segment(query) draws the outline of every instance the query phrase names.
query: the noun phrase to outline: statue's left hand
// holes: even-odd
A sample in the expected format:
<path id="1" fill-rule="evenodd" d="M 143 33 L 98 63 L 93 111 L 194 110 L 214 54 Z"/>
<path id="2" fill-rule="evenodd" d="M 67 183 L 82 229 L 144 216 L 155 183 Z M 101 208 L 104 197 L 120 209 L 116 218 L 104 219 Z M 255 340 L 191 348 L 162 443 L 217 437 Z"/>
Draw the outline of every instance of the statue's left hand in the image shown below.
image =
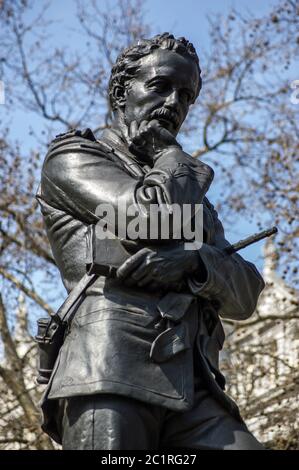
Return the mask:
<path id="1" fill-rule="evenodd" d="M 185 250 L 183 244 L 171 248 L 167 247 L 163 248 L 143 248 L 124 262 L 117 270 L 117 277 L 123 281 L 125 285 L 142 287 L 147 286 L 152 288 L 157 287 L 166 288 L 179 285 L 185 276 L 194 272 L 200 265 L 200 258 L 197 250 Z"/>

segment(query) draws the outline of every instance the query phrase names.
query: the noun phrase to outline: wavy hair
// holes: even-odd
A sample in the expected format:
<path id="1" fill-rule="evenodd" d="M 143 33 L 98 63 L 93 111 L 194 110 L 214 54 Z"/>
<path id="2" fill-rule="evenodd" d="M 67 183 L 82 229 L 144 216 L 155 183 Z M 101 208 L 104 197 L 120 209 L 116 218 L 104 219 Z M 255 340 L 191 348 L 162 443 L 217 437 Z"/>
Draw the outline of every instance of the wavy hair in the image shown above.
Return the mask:
<path id="1" fill-rule="evenodd" d="M 140 68 L 140 59 L 148 55 L 158 48 L 170 50 L 187 57 L 191 58 L 197 65 L 199 73 L 199 84 L 197 92 L 197 97 L 202 86 L 201 71 L 199 64 L 199 59 L 193 44 L 184 38 L 185 37 L 175 38 L 172 34 L 166 33 L 154 36 L 153 38 L 140 40 L 137 44 L 130 46 L 122 51 L 118 57 L 112 69 L 109 84 L 109 96 L 111 107 L 114 112 L 117 108 L 117 100 L 115 96 L 115 89 L 117 89 L 123 92 L 139 70 Z"/>

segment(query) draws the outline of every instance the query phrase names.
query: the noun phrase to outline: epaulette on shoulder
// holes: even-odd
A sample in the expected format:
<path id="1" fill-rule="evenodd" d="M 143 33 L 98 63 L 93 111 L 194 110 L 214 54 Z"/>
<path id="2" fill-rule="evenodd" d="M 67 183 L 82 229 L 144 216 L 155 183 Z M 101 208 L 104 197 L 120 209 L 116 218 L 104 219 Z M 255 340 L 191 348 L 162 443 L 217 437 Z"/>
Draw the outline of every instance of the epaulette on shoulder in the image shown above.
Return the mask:
<path id="1" fill-rule="evenodd" d="M 87 128 L 83 130 L 75 129 L 71 129 L 65 133 L 59 134 L 51 141 L 48 151 L 48 155 L 53 156 L 53 151 L 56 155 L 57 151 L 59 153 L 72 147 L 80 148 L 82 144 L 83 145 L 94 145 L 97 141 L 93 133 L 90 128 Z"/>
<path id="2" fill-rule="evenodd" d="M 96 139 L 91 129 L 87 128 L 83 130 L 71 129 L 65 133 L 57 135 L 50 145 L 46 157 L 47 162 L 58 155 L 66 155 L 74 152 L 78 152 L 82 155 L 87 154 L 107 158 L 113 161 L 118 167 L 123 168 L 125 167 L 129 173 L 142 178 L 143 173 L 139 166 L 123 153 L 113 148 L 107 143 Z"/>
<path id="3" fill-rule="evenodd" d="M 58 155 L 71 153 L 74 152 L 79 152 L 82 154 L 96 154 L 101 157 L 107 153 L 108 149 L 101 145 L 101 142 L 96 139 L 91 129 L 87 128 L 83 130 L 74 129 L 70 129 L 68 132 L 57 135 L 55 139 L 51 142 L 46 156 L 46 160 L 48 161 Z"/>
<path id="4" fill-rule="evenodd" d="M 76 129 L 71 129 L 67 132 L 56 135 L 55 139 L 51 142 L 54 143 L 59 142 L 63 140 L 75 137 L 80 137 L 87 140 L 95 142 L 96 140 L 95 136 L 90 128 L 87 128 L 82 130 Z"/>

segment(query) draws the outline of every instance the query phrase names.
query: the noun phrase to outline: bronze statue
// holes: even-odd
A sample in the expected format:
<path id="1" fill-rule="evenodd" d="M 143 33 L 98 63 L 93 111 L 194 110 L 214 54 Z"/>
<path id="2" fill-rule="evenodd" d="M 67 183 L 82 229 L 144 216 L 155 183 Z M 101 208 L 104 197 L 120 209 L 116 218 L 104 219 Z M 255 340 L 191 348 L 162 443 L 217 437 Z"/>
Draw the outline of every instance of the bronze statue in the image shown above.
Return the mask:
<path id="1" fill-rule="evenodd" d="M 66 449 L 158 449 L 177 447 L 196 449 L 263 449 L 261 445 L 248 430 L 239 413 L 238 407 L 224 391 L 225 379 L 219 370 L 218 357 L 224 341 L 224 333 L 219 316 L 240 320 L 247 319 L 253 312 L 264 283 L 255 266 L 236 253 L 231 253 L 216 211 L 205 196 L 213 179 L 213 171 L 209 166 L 185 153 L 176 140 L 179 130 L 201 89 L 201 74 L 198 57 L 192 44 L 184 38 L 176 39 L 167 32 L 150 39 L 142 40 L 122 52 L 112 70 L 109 88 L 110 100 L 115 119 L 109 130 L 105 130 L 98 140 L 90 130 L 74 130 L 58 136 L 51 144 L 42 169 L 41 185 L 37 196 L 40 203 L 51 247 L 65 286 L 69 293 L 74 290 L 92 263 L 86 256 L 86 234 L 102 220 L 97 208 L 104 203 L 123 216 L 121 207 L 132 206 L 139 210 L 140 223 L 151 221 L 151 205 L 158 205 L 160 217 L 156 238 L 147 230 L 145 237 L 127 241 L 132 249 L 129 256 L 113 272 L 97 273 L 76 298 L 64 335 L 64 340 L 42 402 L 44 418 L 43 429 Z M 199 249 L 186 250 L 183 236 L 178 240 L 171 232 L 167 241 L 161 236 L 161 226 L 175 204 L 180 207 L 185 204 L 191 207 L 191 220 L 195 217 L 196 205 L 203 204 L 203 244 Z M 98 249 L 104 251 L 104 241 L 98 240 Z M 106 228 L 110 230 L 113 224 L 108 215 Z M 124 219 L 128 225 L 133 220 L 131 216 Z"/>

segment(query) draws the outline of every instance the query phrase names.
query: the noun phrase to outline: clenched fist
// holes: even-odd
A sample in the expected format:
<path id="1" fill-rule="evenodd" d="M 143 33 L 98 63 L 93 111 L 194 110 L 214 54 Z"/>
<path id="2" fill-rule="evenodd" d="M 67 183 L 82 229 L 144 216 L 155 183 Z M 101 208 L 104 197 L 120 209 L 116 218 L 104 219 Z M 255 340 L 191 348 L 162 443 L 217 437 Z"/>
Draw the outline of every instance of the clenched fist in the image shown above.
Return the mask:
<path id="1" fill-rule="evenodd" d="M 159 289 L 168 289 L 177 290 L 178 287 L 181 286 L 185 277 L 195 272 L 201 275 L 202 283 L 206 278 L 206 271 L 199 255 L 198 251 L 194 250 L 186 251 L 183 244 L 177 244 L 177 246 L 160 248 L 143 248 L 124 262 L 117 270 L 117 278 L 123 281 L 125 285 L 130 286 L 146 287 L 150 290 Z"/>
<path id="2" fill-rule="evenodd" d="M 138 127 L 137 121 L 133 121 L 130 125 L 127 138 L 129 146 L 129 150 L 133 153 L 141 154 L 149 160 L 153 162 L 157 159 L 161 152 L 165 151 L 170 147 L 176 147 L 181 148 L 173 135 L 166 129 L 162 126 L 158 120 L 155 119 L 150 121 L 143 120 Z"/>

